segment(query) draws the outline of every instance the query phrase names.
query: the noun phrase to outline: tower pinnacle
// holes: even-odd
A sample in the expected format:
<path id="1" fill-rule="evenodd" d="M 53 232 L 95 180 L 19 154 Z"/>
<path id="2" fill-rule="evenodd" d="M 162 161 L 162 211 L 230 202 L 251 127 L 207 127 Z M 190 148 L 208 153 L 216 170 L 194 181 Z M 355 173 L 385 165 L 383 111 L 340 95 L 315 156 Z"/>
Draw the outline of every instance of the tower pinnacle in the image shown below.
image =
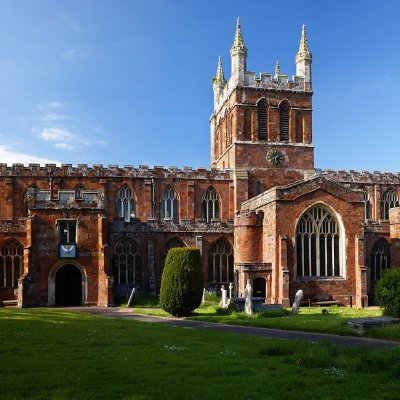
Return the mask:
<path id="1" fill-rule="evenodd" d="M 234 42 L 232 48 L 233 49 L 237 50 L 239 49 L 246 50 L 243 39 L 241 31 L 241 29 L 239 17 L 237 17 L 236 31 L 235 34 Z"/>
<path id="2" fill-rule="evenodd" d="M 306 35 L 305 25 L 303 23 L 302 27 L 302 31 L 301 36 L 298 53 L 297 53 L 295 58 L 296 66 L 296 75 L 300 77 L 304 77 L 305 87 L 309 90 L 311 90 L 311 71 L 312 55 L 310 50 L 308 46 L 308 43 Z"/>
<path id="3" fill-rule="evenodd" d="M 277 79 L 279 77 L 280 73 L 280 71 L 279 60 L 276 60 L 275 71 L 274 75 L 274 79 Z"/>
<path id="4" fill-rule="evenodd" d="M 225 81 L 223 70 L 221 56 L 219 56 L 218 61 L 218 63 L 216 75 L 217 76 L 213 77 L 213 83 L 214 85 L 223 86 L 226 84 L 226 79 Z"/>
<path id="5" fill-rule="evenodd" d="M 312 60 L 312 55 L 309 49 L 306 34 L 305 26 L 303 23 L 302 28 L 302 32 L 299 46 L 299 50 L 296 56 L 296 62 L 301 59 L 307 59 Z"/>

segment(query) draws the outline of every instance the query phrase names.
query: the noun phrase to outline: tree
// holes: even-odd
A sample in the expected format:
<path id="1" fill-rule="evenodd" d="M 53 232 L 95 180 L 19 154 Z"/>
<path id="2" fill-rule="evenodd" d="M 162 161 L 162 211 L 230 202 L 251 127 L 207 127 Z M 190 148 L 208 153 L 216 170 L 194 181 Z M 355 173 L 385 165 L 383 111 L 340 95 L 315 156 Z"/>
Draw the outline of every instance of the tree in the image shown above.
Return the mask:
<path id="1" fill-rule="evenodd" d="M 182 248 L 173 248 L 168 251 L 162 276 L 160 295 L 160 303 L 162 308 L 173 316 L 180 317 L 187 316 L 200 305 L 202 297 L 204 283 L 203 282 L 202 264 L 200 252 L 199 248 L 193 248 L 186 247 Z"/>
<path id="2" fill-rule="evenodd" d="M 385 271 L 382 276 L 377 282 L 375 288 L 375 297 L 378 303 L 383 310 L 383 315 L 390 316 L 400 318 L 400 267 L 393 267 Z"/>

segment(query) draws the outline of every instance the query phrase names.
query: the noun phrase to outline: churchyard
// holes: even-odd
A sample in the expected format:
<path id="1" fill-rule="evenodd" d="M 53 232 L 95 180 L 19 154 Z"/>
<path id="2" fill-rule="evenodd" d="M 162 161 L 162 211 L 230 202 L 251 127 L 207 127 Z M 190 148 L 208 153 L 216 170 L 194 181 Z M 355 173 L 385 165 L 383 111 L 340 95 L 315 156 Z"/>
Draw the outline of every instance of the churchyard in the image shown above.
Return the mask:
<path id="1" fill-rule="evenodd" d="M 188 319 L 202 321 L 216 322 L 228 324 L 260 327 L 282 329 L 335 334 L 340 335 L 359 336 L 359 332 L 355 329 L 351 328 L 346 322 L 350 319 L 368 317 L 377 317 L 382 316 L 382 311 L 377 307 L 371 307 L 362 309 L 356 308 L 334 306 L 322 308 L 320 307 L 300 307 L 298 315 L 291 313 L 289 309 L 266 311 L 260 313 L 256 312 L 250 316 L 243 312 L 236 312 L 231 309 L 222 309 L 219 307 L 220 297 L 212 295 L 206 297 L 205 303 L 200 305 Z M 155 297 L 137 297 L 133 303 L 133 313 L 140 314 L 162 316 L 168 317 L 169 314 L 162 310 L 158 305 L 158 299 Z M 396 340 L 400 340 L 400 325 L 392 325 L 388 326 L 368 328 L 363 335 L 369 337 Z M 327 312 L 325 314 L 321 313 L 324 308 Z M 123 302 L 121 306 L 127 306 Z"/>
<path id="2" fill-rule="evenodd" d="M 362 347 L 344 347 L 321 343 L 291 340 L 275 340 L 250 336 L 190 329 L 124 320 L 99 317 L 82 313 L 53 309 L 0 309 L 1 399 L 14 399 L 165 399 L 308 399 L 312 398 L 335 399 L 389 399 L 398 398 L 400 370 L 400 349 L 385 349 L 373 350 Z M 308 317 L 300 313 L 297 318 Z M 276 321 L 280 318 L 268 318 Z"/>

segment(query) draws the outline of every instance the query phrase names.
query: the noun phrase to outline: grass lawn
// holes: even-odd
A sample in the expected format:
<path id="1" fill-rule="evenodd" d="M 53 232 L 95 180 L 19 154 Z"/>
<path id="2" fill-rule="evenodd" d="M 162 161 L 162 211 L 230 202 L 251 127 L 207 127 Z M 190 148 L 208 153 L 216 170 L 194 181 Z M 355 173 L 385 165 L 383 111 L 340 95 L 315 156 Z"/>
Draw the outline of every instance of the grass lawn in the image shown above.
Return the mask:
<path id="1" fill-rule="evenodd" d="M 97 399 L 226 399 L 233 400 L 280 399 L 393 399 L 399 397 L 400 383 L 400 349 L 371 350 L 361 347 L 344 347 L 321 343 L 270 339 L 168 326 L 117 319 L 112 319 L 58 310 L 16 309 L 0 309 L 0 399 Z"/>
<path id="2" fill-rule="evenodd" d="M 359 334 L 358 332 L 347 325 L 347 319 L 353 318 L 381 316 L 382 314 L 380 310 L 375 308 L 368 308 L 362 309 L 343 307 L 327 307 L 328 312 L 327 316 L 322 314 L 322 308 L 316 307 L 301 307 L 298 315 L 291 314 L 288 310 L 259 313 L 249 316 L 243 312 L 239 313 L 226 310 L 221 310 L 218 306 L 218 302 L 208 300 L 205 304 L 200 306 L 188 319 L 194 320 L 225 323 L 229 324 L 271 328 L 303 331 L 355 336 Z M 390 326 L 367 329 L 365 336 L 395 340 L 400 340 L 400 325 Z M 170 315 L 158 307 L 146 308 L 138 305 L 134 307 L 134 312 L 149 315 L 168 316 Z"/>

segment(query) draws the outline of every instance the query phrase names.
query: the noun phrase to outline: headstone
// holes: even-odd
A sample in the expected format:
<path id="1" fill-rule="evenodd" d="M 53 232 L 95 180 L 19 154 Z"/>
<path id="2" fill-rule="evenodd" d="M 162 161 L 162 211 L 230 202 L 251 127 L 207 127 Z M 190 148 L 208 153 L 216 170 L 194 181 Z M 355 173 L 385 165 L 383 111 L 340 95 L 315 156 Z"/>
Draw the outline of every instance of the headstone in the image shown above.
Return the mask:
<path id="1" fill-rule="evenodd" d="M 292 313 L 297 314 L 299 310 L 301 301 L 302 301 L 304 294 L 302 290 L 301 289 L 296 292 L 295 299 L 292 306 Z"/>
<path id="2" fill-rule="evenodd" d="M 221 288 L 221 306 L 222 308 L 226 308 L 228 306 L 227 295 L 227 290 L 226 290 L 224 285 L 222 285 Z"/>
<path id="3" fill-rule="evenodd" d="M 133 287 L 130 295 L 128 300 L 127 307 L 130 307 L 132 302 L 135 291 L 135 288 Z"/>
<path id="4" fill-rule="evenodd" d="M 229 299 L 232 299 L 233 285 L 233 284 L 231 281 L 229 284 Z"/>
<path id="5" fill-rule="evenodd" d="M 206 290 L 204 287 L 203 291 L 202 300 L 202 304 L 206 303 L 205 302 L 205 298 Z"/>
<path id="6" fill-rule="evenodd" d="M 247 284 L 245 288 L 245 311 L 248 315 L 252 315 L 253 313 L 252 294 L 252 288 L 251 283 L 249 278 L 247 281 Z"/>

